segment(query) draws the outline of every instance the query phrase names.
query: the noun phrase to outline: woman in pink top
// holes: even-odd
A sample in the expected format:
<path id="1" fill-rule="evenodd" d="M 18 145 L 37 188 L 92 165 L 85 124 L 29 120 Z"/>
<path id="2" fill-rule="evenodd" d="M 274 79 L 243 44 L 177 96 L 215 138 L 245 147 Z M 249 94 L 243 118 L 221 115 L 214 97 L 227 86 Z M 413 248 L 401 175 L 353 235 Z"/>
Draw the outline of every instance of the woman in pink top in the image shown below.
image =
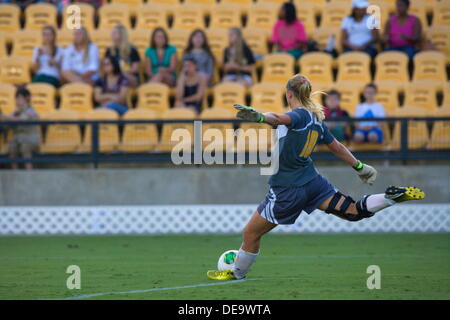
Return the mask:
<path id="1" fill-rule="evenodd" d="M 273 29 L 272 39 L 271 40 L 274 45 L 275 51 L 287 52 L 297 59 L 307 50 L 307 38 L 303 24 L 297 18 L 295 5 L 286 1 L 281 8 L 279 15 L 279 19 Z"/>
<path id="2" fill-rule="evenodd" d="M 401 51 L 408 55 L 411 60 L 414 55 L 418 51 L 416 47 L 421 40 L 422 28 L 420 21 L 416 16 L 408 14 L 410 2 L 409 0 L 397 0 L 396 5 L 396 14 L 392 15 L 390 19 L 387 21 L 384 36 L 387 47 L 385 48 L 388 50 L 394 50 Z"/>

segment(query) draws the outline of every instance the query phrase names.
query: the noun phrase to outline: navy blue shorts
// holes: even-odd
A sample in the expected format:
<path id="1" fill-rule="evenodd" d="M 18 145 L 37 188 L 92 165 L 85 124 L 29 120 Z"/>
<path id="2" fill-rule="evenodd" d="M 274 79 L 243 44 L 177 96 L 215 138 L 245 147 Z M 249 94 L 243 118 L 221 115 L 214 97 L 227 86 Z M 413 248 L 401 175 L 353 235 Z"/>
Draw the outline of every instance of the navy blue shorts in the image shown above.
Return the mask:
<path id="1" fill-rule="evenodd" d="M 337 192 L 337 189 L 332 185 L 325 178 L 319 175 L 303 186 L 292 186 L 286 187 L 278 186 L 272 186 L 265 198 L 259 205 L 257 209 L 260 215 L 268 221 L 275 224 L 293 224 L 302 211 L 309 213 L 313 212 L 322 202 Z"/>

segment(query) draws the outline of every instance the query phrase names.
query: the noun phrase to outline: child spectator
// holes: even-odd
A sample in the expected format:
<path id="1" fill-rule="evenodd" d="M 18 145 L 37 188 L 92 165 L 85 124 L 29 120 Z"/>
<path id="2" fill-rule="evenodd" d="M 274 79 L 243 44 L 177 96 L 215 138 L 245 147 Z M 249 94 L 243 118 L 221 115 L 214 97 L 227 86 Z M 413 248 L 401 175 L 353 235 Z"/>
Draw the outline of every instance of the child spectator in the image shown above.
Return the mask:
<path id="1" fill-rule="evenodd" d="M 37 151 L 40 141 L 40 133 L 38 125 L 19 125 L 17 126 L 12 126 L 13 135 L 12 139 L 9 143 L 9 156 L 14 159 L 20 155 L 26 159 L 31 159 L 33 151 Z M 16 92 L 16 110 L 9 116 L 0 114 L 2 120 L 11 121 L 22 121 L 29 120 L 34 121 L 38 120 L 38 114 L 30 105 L 30 93 L 25 87 L 19 87 Z M 32 163 L 26 161 L 25 168 L 29 170 L 33 168 Z M 12 169 L 17 169 L 19 164 L 13 163 L 11 164 Z"/>
<path id="2" fill-rule="evenodd" d="M 255 61 L 253 53 L 244 40 L 240 28 L 234 27 L 229 30 L 229 46 L 224 50 L 223 67 L 224 75 L 223 82 L 237 82 L 247 87 L 251 86 L 253 82 L 252 77 L 252 73 L 254 69 Z"/>
<path id="3" fill-rule="evenodd" d="M 371 21 L 368 19 L 374 19 L 371 15 L 367 14 L 367 10 L 368 4 L 367 0 L 352 0 L 352 11 L 351 15 L 344 18 L 341 26 L 342 38 L 342 43 L 344 52 L 353 51 L 362 51 L 368 53 L 372 58 L 378 53 L 375 46 L 378 41 L 379 36 L 378 29 L 374 26 L 373 28 L 369 28 L 372 24 L 374 22 L 378 23 L 378 21 Z"/>
<path id="4" fill-rule="evenodd" d="M 115 58 L 120 64 L 121 69 L 123 74 L 127 79 L 131 87 L 137 87 L 139 83 L 139 77 L 140 57 L 138 51 L 128 40 L 128 33 L 126 28 L 123 25 L 119 24 L 113 28 L 111 35 L 113 45 L 107 49 L 105 55 L 109 55 Z"/>
<path id="5" fill-rule="evenodd" d="M 34 47 L 32 59 L 32 68 L 35 74 L 31 82 L 42 82 L 50 84 L 56 87 L 60 87 L 60 69 L 64 50 L 56 44 L 56 32 L 53 26 L 46 26 L 42 29 L 43 45 L 35 48 Z"/>
<path id="6" fill-rule="evenodd" d="M 377 92 L 377 87 L 373 84 L 367 84 L 364 89 L 363 94 L 365 101 L 364 103 L 358 105 L 355 112 L 355 118 L 385 118 L 385 111 L 383 106 L 374 100 Z M 383 140 L 383 132 L 381 128 L 381 122 L 375 121 L 364 121 L 362 122 L 356 123 L 356 129 L 354 135 L 354 141 L 358 143 L 367 142 L 373 143 L 377 143 L 381 144 Z"/>
<path id="7" fill-rule="evenodd" d="M 164 83 L 172 87 L 176 85 L 176 74 L 177 60 L 176 47 L 169 44 L 169 40 L 166 31 L 162 28 L 158 27 L 153 32 L 151 38 L 150 47 L 146 49 L 145 56 L 145 66 L 146 74 L 150 82 L 155 82 Z"/>
<path id="8" fill-rule="evenodd" d="M 292 55 L 297 60 L 307 49 L 307 41 L 308 41 L 304 27 L 301 21 L 297 19 L 296 9 L 294 4 L 287 2 L 282 5 L 279 14 L 279 19 L 273 29 L 272 37 L 271 41 L 274 45 L 276 51 L 286 52 Z"/>
<path id="9" fill-rule="evenodd" d="M 177 82 L 175 107 L 183 107 L 190 108 L 198 114 L 201 112 L 201 108 L 207 87 L 207 80 L 204 76 L 199 73 L 198 68 L 197 62 L 192 58 L 186 58 L 183 62 L 183 67 Z"/>
<path id="10" fill-rule="evenodd" d="M 208 83 L 212 82 L 214 74 L 214 57 L 209 46 L 207 37 L 204 31 L 200 29 L 195 29 L 191 34 L 188 41 L 187 47 L 183 54 L 183 60 L 190 59 L 194 59 L 197 65 L 199 73 L 206 77 Z"/>
<path id="11" fill-rule="evenodd" d="M 94 97 L 96 102 L 102 107 L 114 110 L 120 115 L 123 115 L 128 109 L 127 103 L 126 101 L 129 88 L 129 84 L 127 78 L 122 74 L 118 60 L 110 56 L 105 56 L 102 61 L 102 69 L 104 76 L 98 79 L 95 84 Z"/>
<path id="12" fill-rule="evenodd" d="M 384 35 L 384 39 L 387 46 L 387 50 L 396 50 L 404 52 L 411 60 L 418 50 L 417 47 L 421 41 L 422 29 L 420 20 L 414 15 L 408 14 L 408 10 L 410 5 L 410 0 L 396 0 L 396 13 L 390 17 L 386 24 Z"/>
<path id="13" fill-rule="evenodd" d="M 92 85 L 98 77 L 99 63 L 99 54 L 97 46 L 91 42 L 87 31 L 85 27 L 82 27 L 74 31 L 74 43 L 67 47 L 64 53 L 62 65 L 62 77 L 67 82 L 83 82 Z"/>
<path id="14" fill-rule="evenodd" d="M 331 118 L 348 118 L 349 116 L 348 112 L 340 108 L 340 93 L 335 90 L 330 90 L 327 94 L 324 99 L 324 105 L 325 121 Z M 331 122 L 327 122 L 327 126 L 333 134 L 337 140 L 341 142 L 348 140 L 351 136 L 351 130 L 350 125 L 346 122 L 338 122 L 335 121 Z"/>

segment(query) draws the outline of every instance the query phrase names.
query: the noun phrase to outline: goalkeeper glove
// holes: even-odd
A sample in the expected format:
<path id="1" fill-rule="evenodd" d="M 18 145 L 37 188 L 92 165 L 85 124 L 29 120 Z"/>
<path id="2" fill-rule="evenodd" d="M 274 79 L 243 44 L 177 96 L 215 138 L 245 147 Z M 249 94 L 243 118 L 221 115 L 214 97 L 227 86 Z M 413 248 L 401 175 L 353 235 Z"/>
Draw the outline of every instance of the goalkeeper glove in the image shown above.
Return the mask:
<path id="1" fill-rule="evenodd" d="M 356 171 L 360 179 L 365 183 L 372 185 L 376 178 L 377 174 L 377 173 L 376 169 L 369 165 L 365 164 L 358 160 L 357 164 L 353 167 Z"/>
<path id="2" fill-rule="evenodd" d="M 241 119 L 254 122 L 262 123 L 265 119 L 263 114 L 256 111 L 254 108 L 247 106 L 237 104 L 233 104 L 234 108 L 238 109 L 239 111 L 236 116 Z"/>

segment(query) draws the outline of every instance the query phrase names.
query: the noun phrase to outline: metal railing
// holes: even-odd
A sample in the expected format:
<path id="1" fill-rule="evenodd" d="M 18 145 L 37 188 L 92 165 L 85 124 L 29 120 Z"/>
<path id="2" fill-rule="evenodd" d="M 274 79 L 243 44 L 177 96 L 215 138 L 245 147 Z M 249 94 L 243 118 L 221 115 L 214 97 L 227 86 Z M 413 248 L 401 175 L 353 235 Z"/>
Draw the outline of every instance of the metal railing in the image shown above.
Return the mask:
<path id="1" fill-rule="evenodd" d="M 114 152 L 106 153 L 100 152 L 99 129 L 101 124 L 114 124 L 120 127 L 129 124 L 153 124 L 158 126 L 171 123 L 191 123 L 198 121 L 205 123 L 231 123 L 236 128 L 245 121 L 234 119 L 203 119 L 199 120 L 96 120 L 70 120 L 14 121 L 0 121 L 0 129 L 2 133 L 3 154 L 0 154 L 0 164 L 32 162 L 30 163 L 91 163 L 96 168 L 99 163 L 112 162 L 157 162 L 162 163 L 171 161 L 171 152 L 157 152 L 153 151 L 136 153 L 120 152 Z M 8 156 L 6 143 L 7 129 L 17 126 L 39 125 L 41 129 L 55 124 L 62 125 L 78 125 L 85 128 L 91 125 L 91 142 L 90 151 L 85 153 L 50 154 L 36 153 L 31 159 L 25 159 L 20 157 L 14 158 Z M 369 150 L 354 149 L 350 143 L 350 148 L 356 156 L 362 160 L 400 160 L 406 162 L 410 160 L 450 160 L 450 148 L 434 149 L 429 149 L 425 146 L 413 149 L 409 147 L 409 128 L 411 121 L 426 123 L 428 139 L 430 139 L 430 128 L 438 121 L 450 122 L 450 117 L 390 117 L 386 118 L 328 118 L 326 122 L 345 122 L 350 123 L 366 121 L 374 121 L 386 123 L 389 131 L 392 131 L 394 123 L 400 123 L 400 139 L 398 148 L 390 148 L 383 145 L 375 146 Z M 338 160 L 331 152 L 324 152 L 320 147 L 312 156 L 314 160 Z M 450 140 L 450 136 L 444 138 Z"/>

